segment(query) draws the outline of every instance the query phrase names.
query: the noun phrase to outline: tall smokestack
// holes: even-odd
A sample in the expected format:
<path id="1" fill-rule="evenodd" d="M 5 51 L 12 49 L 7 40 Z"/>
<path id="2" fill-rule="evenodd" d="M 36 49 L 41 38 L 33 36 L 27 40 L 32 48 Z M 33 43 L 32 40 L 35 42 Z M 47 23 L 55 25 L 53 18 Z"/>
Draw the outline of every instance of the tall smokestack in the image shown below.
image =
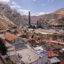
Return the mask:
<path id="1" fill-rule="evenodd" d="M 29 27 L 31 24 L 30 19 L 31 21 L 30 16 L 30 10 L 29 13 Z"/>

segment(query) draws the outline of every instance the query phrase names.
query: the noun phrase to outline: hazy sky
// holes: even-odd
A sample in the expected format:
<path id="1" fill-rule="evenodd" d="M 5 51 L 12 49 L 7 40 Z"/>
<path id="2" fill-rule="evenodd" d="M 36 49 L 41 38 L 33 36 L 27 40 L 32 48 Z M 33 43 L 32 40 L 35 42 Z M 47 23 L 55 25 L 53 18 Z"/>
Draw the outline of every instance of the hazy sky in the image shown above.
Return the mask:
<path id="1" fill-rule="evenodd" d="M 26 14 L 27 15 L 29 10 L 30 12 L 31 10 L 32 15 L 39 15 L 48 13 L 56 10 L 62 8 L 64 8 L 64 0 L 0 0 L 2 2 L 6 3 L 12 7 L 10 8 L 18 9 L 16 10 L 22 14 Z"/>

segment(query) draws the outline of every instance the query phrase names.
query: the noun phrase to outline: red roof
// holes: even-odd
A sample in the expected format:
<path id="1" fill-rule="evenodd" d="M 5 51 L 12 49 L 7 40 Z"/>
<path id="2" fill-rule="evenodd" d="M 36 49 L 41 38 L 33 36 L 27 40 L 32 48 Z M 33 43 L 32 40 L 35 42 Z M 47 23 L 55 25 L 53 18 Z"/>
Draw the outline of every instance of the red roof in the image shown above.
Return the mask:
<path id="1" fill-rule="evenodd" d="M 45 53 L 49 56 L 47 57 L 52 57 L 57 56 L 53 51 L 48 51 Z"/>
<path id="2" fill-rule="evenodd" d="M 30 37 L 27 39 L 31 40 L 35 40 L 36 39 Z"/>
<path id="3" fill-rule="evenodd" d="M 16 35 L 12 34 L 6 34 L 4 35 L 5 39 L 10 40 L 16 39 L 18 37 Z"/>
<path id="4" fill-rule="evenodd" d="M 51 42 L 51 40 L 41 40 L 44 42 Z"/>
<path id="5" fill-rule="evenodd" d="M 62 60 L 60 64 L 64 64 L 64 62 Z"/>
<path id="6" fill-rule="evenodd" d="M 7 31 L 5 30 L 0 30 L 0 33 L 3 32 Z"/>

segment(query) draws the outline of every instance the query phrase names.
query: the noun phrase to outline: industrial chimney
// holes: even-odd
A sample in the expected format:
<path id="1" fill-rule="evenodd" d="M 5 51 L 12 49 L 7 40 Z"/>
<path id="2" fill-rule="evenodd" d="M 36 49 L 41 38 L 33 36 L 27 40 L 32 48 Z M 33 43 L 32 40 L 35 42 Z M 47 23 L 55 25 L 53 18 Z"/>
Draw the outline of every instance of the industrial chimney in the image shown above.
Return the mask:
<path id="1" fill-rule="evenodd" d="M 30 10 L 29 12 L 29 26 L 31 26 L 31 24 L 30 19 L 31 21 L 30 16 Z"/>

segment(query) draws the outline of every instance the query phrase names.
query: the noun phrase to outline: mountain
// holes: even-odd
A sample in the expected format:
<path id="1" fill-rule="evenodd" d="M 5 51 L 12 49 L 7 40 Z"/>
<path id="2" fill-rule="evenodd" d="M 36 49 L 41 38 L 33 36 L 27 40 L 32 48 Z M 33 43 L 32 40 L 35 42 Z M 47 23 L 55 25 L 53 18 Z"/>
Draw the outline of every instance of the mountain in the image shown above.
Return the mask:
<path id="1" fill-rule="evenodd" d="M 16 10 L 10 8 L 12 7 L 10 7 L 6 4 L 0 3 L 0 14 L 5 16 L 10 20 L 14 22 L 15 24 L 20 25 L 18 24 L 22 25 L 27 24 L 28 19 L 25 19 L 27 18 L 22 15 L 19 15 L 21 14 L 16 11 Z"/>
<path id="2" fill-rule="evenodd" d="M 53 25 L 64 24 L 64 8 L 63 8 L 61 9 L 60 9 L 51 13 L 43 15 L 37 16 L 31 16 L 31 23 L 35 23 L 36 24 L 38 20 L 39 23 L 40 21 L 42 25 Z M 24 15 L 22 15 L 15 10 L 10 8 L 7 4 L 0 3 L 0 15 L 3 15 L 11 21 L 9 22 L 12 22 L 17 25 L 19 26 L 19 25 L 23 26 L 27 24 L 28 24 L 28 16 Z"/>
<path id="3" fill-rule="evenodd" d="M 60 25 L 58 24 L 63 25 L 64 25 L 64 8 L 62 8 L 60 9 L 48 14 L 37 16 L 31 16 L 31 23 L 35 23 L 36 24 L 38 20 L 39 23 L 40 21 L 42 25 Z M 23 16 L 24 20 L 25 18 L 28 24 L 28 17 L 27 16 Z"/>
<path id="4" fill-rule="evenodd" d="M 39 16 L 39 18 L 40 16 L 39 21 L 41 21 L 43 25 L 44 23 L 50 25 L 57 25 L 62 24 L 60 25 L 64 24 L 64 8 L 63 8 L 61 9 L 60 9 L 56 11 L 49 14 L 47 14 Z"/>
<path id="5" fill-rule="evenodd" d="M 56 14 L 60 14 L 64 15 L 64 8 L 62 8 L 54 12 Z"/>

